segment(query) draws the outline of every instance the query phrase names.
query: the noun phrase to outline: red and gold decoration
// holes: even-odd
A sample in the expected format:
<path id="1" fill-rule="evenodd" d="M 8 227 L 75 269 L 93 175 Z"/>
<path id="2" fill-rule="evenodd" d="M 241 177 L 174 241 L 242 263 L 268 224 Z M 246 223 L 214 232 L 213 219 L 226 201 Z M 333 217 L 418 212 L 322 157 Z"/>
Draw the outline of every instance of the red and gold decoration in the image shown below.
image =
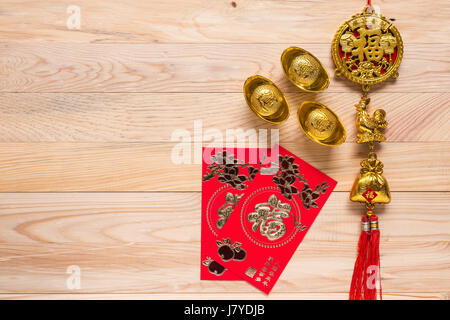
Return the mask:
<path id="1" fill-rule="evenodd" d="M 224 187 L 219 175 L 203 182 L 202 191 L 206 197 L 201 201 L 206 212 L 203 216 L 202 231 L 202 279 L 230 279 L 234 276 L 246 281 L 268 295 L 271 291 L 287 264 L 307 233 L 335 187 L 337 182 L 279 145 L 277 151 L 268 149 L 257 168 L 259 172 L 251 181 L 239 176 L 247 171 L 232 172 L 238 176 L 230 180 L 244 180 L 245 189 L 239 190 L 237 185 Z M 231 213 L 226 215 L 228 220 L 219 229 L 215 222 L 222 218 L 224 214 L 214 214 L 227 206 L 234 207 Z M 214 164 L 205 167 L 206 174 L 215 168 Z M 231 167 L 239 163 L 233 162 L 225 165 Z M 223 177 L 230 176 L 229 171 Z M 245 166 L 246 161 L 239 167 Z M 242 160 L 241 156 L 235 158 Z"/>
<path id="2" fill-rule="evenodd" d="M 353 82 L 360 84 L 363 92 L 360 102 L 355 105 L 357 113 L 356 124 L 358 131 L 356 142 L 367 144 L 369 150 L 367 158 L 361 162 L 360 175 L 355 179 L 350 196 L 351 201 L 365 203 L 365 215 L 362 219 L 362 229 L 358 246 L 358 254 L 355 264 L 349 297 L 353 300 L 371 300 L 382 299 L 380 279 L 380 269 L 379 248 L 380 234 L 378 226 L 378 218 L 374 213 L 376 204 L 389 203 L 391 198 L 388 184 L 386 179 L 383 175 L 383 164 L 377 157 L 375 150 L 376 143 L 382 142 L 386 140 L 382 130 L 387 127 L 386 112 L 381 109 L 375 110 L 371 116 L 368 111 L 370 100 L 368 95 L 372 86 L 389 79 L 398 77 L 398 68 L 401 62 L 403 54 L 403 44 L 400 34 L 394 25 L 384 17 L 374 11 L 370 0 L 361 13 L 353 16 L 340 27 L 335 36 L 332 45 L 332 55 L 336 68 L 336 76 L 342 76 Z"/>
<path id="3" fill-rule="evenodd" d="M 234 251 L 229 259 L 240 260 L 244 260 L 247 252 L 237 243 L 232 243 L 227 239 L 221 239 L 220 243 L 216 239 L 220 231 L 227 223 L 238 203 L 240 202 L 244 192 L 260 172 L 260 167 L 261 163 L 258 158 L 251 155 L 259 156 L 259 150 L 246 148 L 238 148 L 230 150 L 223 150 L 220 148 L 203 148 L 202 153 L 204 155 L 202 163 L 202 222 L 201 231 L 202 235 L 201 254 L 202 267 L 201 268 L 201 280 L 241 280 L 241 278 L 229 271 L 221 264 L 211 258 L 211 251 L 215 251 L 220 250 L 219 254 L 229 253 L 229 249 Z M 266 154 L 267 150 L 261 151 L 261 153 Z"/>

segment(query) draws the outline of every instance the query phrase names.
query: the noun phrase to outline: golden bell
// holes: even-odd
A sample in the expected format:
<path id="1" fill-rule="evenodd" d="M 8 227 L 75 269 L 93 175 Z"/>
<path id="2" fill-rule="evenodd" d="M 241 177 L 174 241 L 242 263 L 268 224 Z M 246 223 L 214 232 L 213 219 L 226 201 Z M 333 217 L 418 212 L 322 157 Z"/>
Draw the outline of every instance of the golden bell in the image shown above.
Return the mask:
<path id="1" fill-rule="evenodd" d="M 355 180 L 351 190 L 350 197 L 351 201 L 370 203 L 389 203 L 391 199 L 388 182 L 382 175 L 383 171 L 383 166 L 382 162 L 376 159 L 376 155 L 373 153 L 369 153 L 369 158 L 361 162 L 361 166 L 360 175 Z"/>
<path id="2" fill-rule="evenodd" d="M 310 139 L 322 145 L 331 146 L 337 146 L 343 143 L 346 138 L 346 130 L 339 118 L 334 112 L 325 106 L 317 102 L 311 101 L 305 101 L 299 106 L 297 114 L 299 123 L 302 129 Z"/>
<path id="3" fill-rule="evenodd" d="M 319 92 L 325 90 L 329 84 L 329 77 L 327 72 L 318 59 L 306 50 L 296 47 L 292 47 L 285 49 L 281 56 L 281 62 L 284 73 L 289 80 L 296 86 L 301 89 L 308 92 Z"/>
<path id="4" fill-rule="evenodd" d="M 276 124 L 283 122 L 289 117 L 289 107 L 284 95 L 276 85 L 270 80 L 264 77 L 256 75 L 248 78 L 246 81 L 243 89 L 246 101 L 253 112 L 262 119 L 268 122 Z"/>

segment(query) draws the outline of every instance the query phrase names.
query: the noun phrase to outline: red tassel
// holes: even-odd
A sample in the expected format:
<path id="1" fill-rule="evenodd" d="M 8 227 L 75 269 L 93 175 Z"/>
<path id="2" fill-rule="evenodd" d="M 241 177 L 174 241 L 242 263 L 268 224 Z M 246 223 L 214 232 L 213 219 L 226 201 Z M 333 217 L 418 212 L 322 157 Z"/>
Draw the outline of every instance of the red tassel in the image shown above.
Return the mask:
<path id="1" fill-rule="evenodd" d="M 382 295 L 380 275 L 380 261 L 379 250 L 380 234 L 378 226 L 378 218 L 376 215 L 370 216 L 370 237 L 368 253 L 368 258 L 367 265 L 365 273 L 365 281 L 364 300 L 377 300 L 377 286 L 379 287 L 380 299 L 382 301 Z"/>
<path id="2" fill-rule="evenodd" d="M 355 262 L 351 285 L 349 296 L 349 300 L 359 300 L 363 299 L 364 288 L 365 284 L 365 273 L 368 255 L 369 240 L 370 234 L 370 224 L 367 217 L 363 216 L 361 224 L 362 228 L 358 244 L 358 254 L 357 258 Z"/>

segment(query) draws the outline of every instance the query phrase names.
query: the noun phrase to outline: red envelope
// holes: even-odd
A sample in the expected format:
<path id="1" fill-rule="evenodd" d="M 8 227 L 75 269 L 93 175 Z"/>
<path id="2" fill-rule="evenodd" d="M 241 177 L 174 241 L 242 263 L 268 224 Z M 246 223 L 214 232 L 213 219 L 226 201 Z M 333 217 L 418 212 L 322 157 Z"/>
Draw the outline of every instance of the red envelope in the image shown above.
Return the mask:
<path id="1" fill-rule="evenodd" d="M 215 238 L 215 250 L 209 250 L 210 257 L 240 277 L 267 294 L 270 292 L 298 246 L 305 236 L 323 206 L 336 185 L 336 181 L 326 175 L 283 148 L 279 146 L 279 166 L 269 175 L 258 174 L 249 186 L 235 207 L 233 213 Z M 212 244 L 209 238 L 207 244 Z"/>
<path id="2" fill-rule="evenodd" d="M 226 149 L 218 148 L 203 148 L 202 177 L 202 208 L 201 241 L 201 280 L 242 280 L 240 277 L 228 271 L 210 257 L 217 250 L 216 245 L 216 238 L 221 230 L 229 219 L 235 207 L 248 187 L 259 173 L 261 161 L 269 161 L 267 158 L 267 149 L 245 148 Z"/>

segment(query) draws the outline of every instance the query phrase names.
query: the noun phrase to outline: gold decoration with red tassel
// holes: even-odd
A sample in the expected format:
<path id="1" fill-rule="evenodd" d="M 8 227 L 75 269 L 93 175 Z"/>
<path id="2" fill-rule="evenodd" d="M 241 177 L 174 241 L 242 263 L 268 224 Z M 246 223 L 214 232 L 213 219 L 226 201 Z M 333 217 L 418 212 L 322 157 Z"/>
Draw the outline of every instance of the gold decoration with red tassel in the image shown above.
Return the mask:
<path id="1" fill-rule="evenodd" d="M 369 0 L 367 5 L 364 9 L 342 25 L 337 32 L 332 43 L 332 56 L 336 67 L 335 74 L 361 85 L 363 93 L 360 102 L 355 106 L 357 111 L 356 124 L 358 131 L 356 143 L 367 143 L 369 150 L 368 157 L 361 162 L 360 175 L 355 179 L 350 196 L 350 200 L 364 203 L 366 207 L 366 215 L 362 219 L 362 229 L 358 245 L 358 253 L 354 268 L 349 296 L 350 300 L 375 300 L 382 297 L 380 275 L 380 256 L 379 252 L 380 234 L 378 223 L 378 218 L 374 213 L 375 204 L 380 203 L 386 204 L 390 202 L 391 198 L 388 182 L 383 175 L 383 163 L 378 160 L 374 151 L 375 144 L 387 140 L 381 130 L 387 127 L 386 112 L 381 109 L 375 110 L 371 116 L 367 110 L 370 102 L 368 94 L 372 86 L 389 79 L 398 77 L 398 71 L 403 55 L 403 44 L 401 36 L 395 26 L 383 16 L 375 11 Z"/>

